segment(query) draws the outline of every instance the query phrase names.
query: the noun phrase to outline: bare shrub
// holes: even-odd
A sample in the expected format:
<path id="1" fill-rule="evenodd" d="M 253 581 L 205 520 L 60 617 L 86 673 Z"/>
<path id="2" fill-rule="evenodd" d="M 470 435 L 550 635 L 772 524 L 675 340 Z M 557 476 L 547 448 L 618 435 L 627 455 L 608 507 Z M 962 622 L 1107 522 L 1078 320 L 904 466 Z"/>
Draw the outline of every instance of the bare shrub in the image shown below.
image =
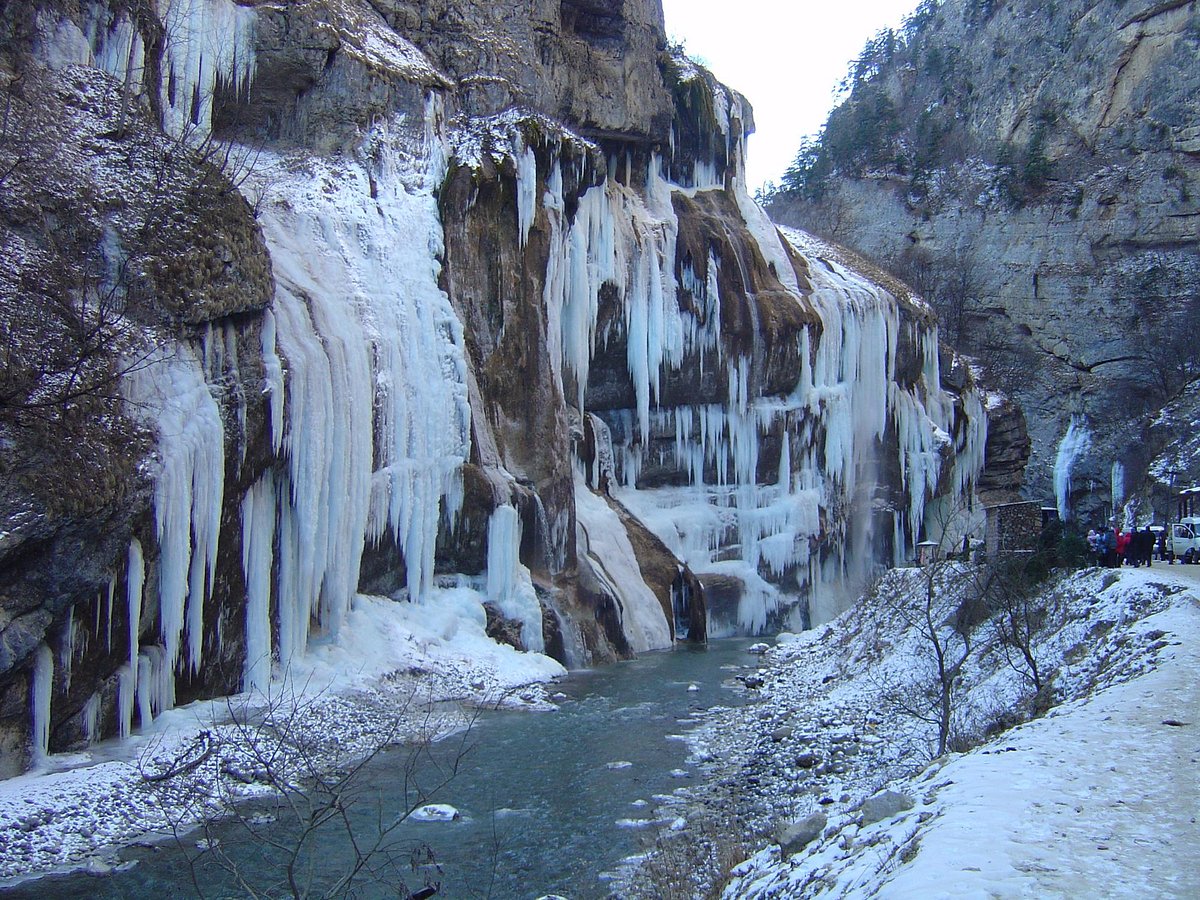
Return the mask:
<path id="1" fill-rule="evenodd" d="M 198 897 L 223 895 L 232 887 L 247 897 L 342 897 L 367 887 L 401 898 L 432 897 L 440 888 L 440 871 L 432 848 L 401 835 L 400 828 L 422 806 L 432 801 L 455 777 L 469 752 L 470 721 L 457 738 L 448 762 L 429 753 L 432 740 L 441 727 L 432 705 L 421 707 L 412 696 L 374 730 L 345 750 L 328 732 L 315 708 L 322 697 L 307 698 L 282 688 L 258 706 L 227 700 L 227 719 L 201 732 L 195 740 L 170 752 L 154 745 L 141 757 L 141 772 L 166 820 L 166 835 L 184 858 L 193 891 Z M 386 803 L 369 773 L 409 734 L 414 722 L 423 723 L 421 737 L 397 753 L 390 773 L 401 803 Z"/>

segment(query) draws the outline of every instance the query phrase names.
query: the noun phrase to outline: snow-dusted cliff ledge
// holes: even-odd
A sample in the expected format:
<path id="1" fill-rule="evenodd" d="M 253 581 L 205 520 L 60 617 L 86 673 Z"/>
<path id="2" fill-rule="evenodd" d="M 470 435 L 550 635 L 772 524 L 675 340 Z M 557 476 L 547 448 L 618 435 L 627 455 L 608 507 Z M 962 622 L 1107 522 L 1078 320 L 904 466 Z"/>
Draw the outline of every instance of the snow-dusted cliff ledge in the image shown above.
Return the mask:
<path id="1" fill-rule="evenodd" d="M 535 72 L 541 109 L 480 93 L 480 77 L 513 78 L 513 57 L 449 53 L 456 36 L 355 1 L 289 6 L 198 0 L 170 6 L 178 20 L 138 19 L 96 2 L 80 16 L 49 0 L 30 19 L 32 55 L 21 58 L 51 85 L 90 79 L 96 91 L 81 98 L 97 124 L 130 104 L 130 135 L 151 135 L 213 177 L 156 199 L 185 218 L 195 195 L 246 196 L 236 214 L 269 264 L 269 290 L 252 302 L 213 301 L 206 272 L 235 268 L 245 252 L 216 235 L 173 273 L 172 307 L 149 291 L 137 325 L 151 349 L 121 381 L 127 414 L 153 442 L 134 492 L 113 504 L 103 542 L 83 531 L 92 567 L 71 589 L 38 598 L 37 566 L 70 565 L 46 518 L 44 548 L 23 559 L 15 591 L 38 612 L 3 634 L 13 651 L 4 672 L 6 764 L 145 727 L 176 702 L 267 685 L 301 658 L 312 639 L 354 641 L 344 626 L 363 592 L 434 609 L 452 588 L 458 609 L 493 635 L 576 666 L 706 636 L 706 606 L 716 634 L 826 619 L 838 610 L 844 584 L 904 557 L 938 521 L 937 508 L 969 499 L 982 459 L 984 416 L 969 375 L 945 380 L 935 320 L 921 301 L 855 273 L 835 251 L 797 233 L 782 237 L 747 196 L 741 176 L 749 105 L 689 62 L 658 55 L 646 37 L 662 24 L 635 3 L 628 12 L 629 55 L 616 75 L 594 60 L 576 71 Z M 544 11 L 565 57 L 612 36 L 583 32 L 558 3 Z M 90 211 L 107 247 L 129 241 L 133 229 L 102 205 Z M 624 78 L 625 95 L 575 108 L 577 89 L 611 77 Z M 121 153 L 121 130 L 89 140 L 98 155 Z M 638 124 L 622 131 L 606 120 L 622 111 Z M 635 85 L 651 71 L 658 80 L 640 95 Z M 109 167 L 102 176 L 115 192 L 122 177 Z"/>

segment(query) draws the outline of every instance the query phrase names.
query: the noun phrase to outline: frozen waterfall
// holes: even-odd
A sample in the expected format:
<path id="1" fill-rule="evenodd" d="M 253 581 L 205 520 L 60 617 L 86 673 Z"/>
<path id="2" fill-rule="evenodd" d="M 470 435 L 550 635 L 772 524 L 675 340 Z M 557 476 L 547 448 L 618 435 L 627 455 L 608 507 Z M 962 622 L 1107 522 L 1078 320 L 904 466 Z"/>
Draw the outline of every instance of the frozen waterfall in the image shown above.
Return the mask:
<path id="1" fill-rule="evenodd" d="M 755 362 L 750 356 L 722 357 L 718 269 L 742 263 L 709 255 L 706 280 L 685 267 L 682 284 L 703 306 L 701 317 L 679 308 L 674 260 L 679 226 L 671 199 L 674 191 L 694 196 L 700 188 L 668 183 L 658 157 L 650 158 L 643 197 L 611 179 L 583 193 L 572 221 L 563 216 L 562 177 L 552 157 L 543 204 L 551 229 L 551 253 L 545 288 L 551 358 L 567 397 L 581 410 L 593 355 L 605 335 L 596 333 L 602 285 L 615 286 L 623 308 L 628 370 L 637 400 L 631 414 L 610 414 L 620 499 L 695 571 L 734 575 L 746 585 L 736 627 L 751 632 L 761 630 L 776 610 L 811 592 L 813 618 L 826 619 L 840 611 L 819 586 L 866 578 L 879 556 L 876 543 L 894 540 L 893 559 L 900 562 L 911 553 L 926 523 L 926 502 L 940 490 L 947 459 L 952 458 L 951 490 L 968 504 L 983 457 L 987 422 L 978 396 L 965 397 L 966 428 L 959 428 L 954 401 L 942 390 L 936 326 L 901 321 L 899 300 L 840 263 L 833 251 L 801 232 L 786 233 L 796 250 L 811 259 L 812 303 L 821 328 L 804 332 L 798 354 L 804 365 L 798 385 L 789 397 L 760 397 L 753 383 Z M 660 407 L 662 378 L 693 354 L 724 377 L 729 402 Z M 761 253 L 801 304 L 800 287 L 775 229 L 734 179 L 738 203 Z M 892 510 L 886 536 L 874 533 L 883 438 L 894 431 L 906 506 Z M 688 475 L 691 487 L 636 490 L 652 435 L 674 434 L 674 465 Z M 784 436 L 776 484 L 759 483 L 760 446 L 765 435 Z M 902 339 L 917 348 L 922 366 L 918 381 L 909 387 L 896 381 L 896 356 Z M 821 562 L 811 549 L 833 530 L 839 558 Z M 832 508 L 854 511 L 837 520 L 822 516 Z M 779 579 L 792 578 L 792 587 L 780 590 Z M 522 229 L 531 215 L 520 209 Z"/>
<path id="2" fill-rule="evenodd" d="M 1086 425 L 1073 416 L 1067 430 L 1059 444 L 1054 463 L 1053 478 L 1058 512 L 1061 521 L 1066 522 L 1071 518 L 1072 471 L 1080 457 L 1091 448 L 1091 437 Z"/>

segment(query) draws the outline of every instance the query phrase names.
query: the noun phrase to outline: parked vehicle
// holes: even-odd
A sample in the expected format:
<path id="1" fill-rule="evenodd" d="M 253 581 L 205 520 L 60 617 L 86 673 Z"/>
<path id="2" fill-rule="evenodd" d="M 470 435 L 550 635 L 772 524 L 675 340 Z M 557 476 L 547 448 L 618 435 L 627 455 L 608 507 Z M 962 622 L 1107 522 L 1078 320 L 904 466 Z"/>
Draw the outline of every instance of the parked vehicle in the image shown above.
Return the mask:
<path id="1" fill-rule="evenodd" d="M 1171 524 L 1167 542 L 1168 558 L 1179 559 L 1188 564 L 1200 562 L 1200 517 L 1186 517 L 1179 522 Z"/>

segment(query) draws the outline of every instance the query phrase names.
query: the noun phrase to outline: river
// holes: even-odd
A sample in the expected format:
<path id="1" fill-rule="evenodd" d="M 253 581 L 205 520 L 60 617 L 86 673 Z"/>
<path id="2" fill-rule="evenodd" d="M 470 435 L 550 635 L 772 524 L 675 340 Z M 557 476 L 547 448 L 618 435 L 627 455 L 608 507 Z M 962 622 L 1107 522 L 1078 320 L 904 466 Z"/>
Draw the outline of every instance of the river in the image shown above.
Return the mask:
<path id="1" fill-rule="evenodd" d="M 707 709 L 743 703 L 742 693 L 730 685 L 733 669 L 754 664 L 745 638 L 645 655 L 635 660 L 573 674 L 556 687 L 565 695 L 557 712 L 482 712 L 466 736 L 443 741 L 415 759 L 412 750 L 389 751 L 371 763 L 364 792 L 355 795 L 354 822 L 365 836 L 412 805 L 414 783 L 428 789 L 457 763 L 457 772 L 426 801 L 454 806 L 461 817 L 449 822 L 404 822 L 393 835 L 405 846 L 428 845 L 436 865 L 422 857 L 414 869 L 406 852 L 402 857 L 404 882 L 413 890 L 436 882 L 440 898 L 532 898 L 555 893 L 577 900 L 610 896 L 614 871 L 655 841 L 656 819 L 673 815 L 663 801 L 693 783 L 699 774 L 687 764 L 687 746 L 680 738 Z M 184 842 L 196 862 L 194 870 L 175 846 L 130 849 L 123 857 L 137 863 L 126 871 L 103 877 L 79 875 L 42 880 L 8 893 L 13 897 L 152 898 L 195 896 L 244 896 L 248 891 L 194 849 L 197 832 Z M 225 851 L 257 885 L 270 883 L 267 847 L 236 845 L 242 831 L 230 825 L 218 833 Z M 350 844 L 333 832 L 318 835 L 313 861 L 316 883 L 324 884 L 351 865 Z M 369 878 L 358 884 L 357 897 L 397 896 Z M 286 884 L 276 882 L 274 893 L 287 893 Z"/>

